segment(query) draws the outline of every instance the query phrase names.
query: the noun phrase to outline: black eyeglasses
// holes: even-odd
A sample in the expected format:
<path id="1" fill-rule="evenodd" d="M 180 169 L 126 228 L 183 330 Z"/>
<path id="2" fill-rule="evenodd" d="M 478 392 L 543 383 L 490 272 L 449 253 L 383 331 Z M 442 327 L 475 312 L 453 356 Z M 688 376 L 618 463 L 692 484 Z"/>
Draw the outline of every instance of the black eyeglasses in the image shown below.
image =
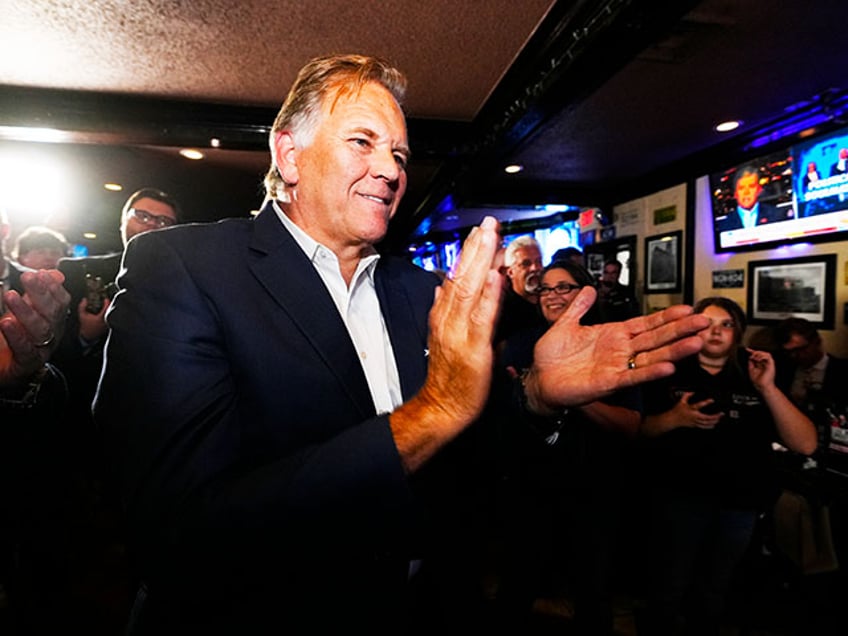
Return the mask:
<path id="1" fill-rule="evenodd" d="M 176 220 L 171 217 L 163 215 L 156 215 L 141 209 L 131 208 L 128 213 L 136 218 L 142 224 L 159 228 L 172 226 L 176 224 Z"/>
<path id="2" fill-rule="evenodd" d="M 552 287 L 542 286 L 538 289 L 538 295 L 543 296 L 555 292 L 556 294 L 561 296 L 582 288 L 582 285 L 572 284 L 562 282 Z"/>

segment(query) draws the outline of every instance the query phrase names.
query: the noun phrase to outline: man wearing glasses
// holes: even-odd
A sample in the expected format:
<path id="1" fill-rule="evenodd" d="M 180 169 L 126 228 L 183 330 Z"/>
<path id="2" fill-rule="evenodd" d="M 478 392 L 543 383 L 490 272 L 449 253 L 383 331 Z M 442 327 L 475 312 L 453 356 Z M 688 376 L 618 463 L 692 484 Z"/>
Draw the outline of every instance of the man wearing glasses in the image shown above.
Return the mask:
<path id="1" fill-rule="evenodd" d="M 64 422 L 72 427 L 72 433 L 68 437 L 75 447 L 66 450 L 76 458 L 74 466 L 81 467 L 85 478 L 79 482 L 97 487 L 106 484 L 102 476 L 103 461 L 91 414 L 91 405 L 96 389 L 103 361 L 103 347 L 109 330 L 104 316 L 111 302 L 124 250 L 112 253 L 78 258 L 62 258 L 56 267 L 65 275 L 65 287 L 71 296 L 65 332 L 51 361 L 61 370 L 67 381 L 69 400 Z M 133 193 L 126 201 L 121 212 L 120 231 L 124 249 L 134 236 L 178 224 L 181 218 L 180 206 L 172 196 L 156 188 L 143 188 Z M 110 497 L 102 501 L 98 514 L 103 519 L 118 519 L 117 500 Z M 105 536 L 89 536 L 93 550 L 122 541 L 123 537 Z M 99 558 L 100 552 L 95 552 L 93 558 Z"/>
<path id="2" fill-rule="evenodd" d="M 77 258 L 64 258 L 59 261 L 58 268 L 65 276 L 65 287 L 71 295 L 71 309 L 65 335 L 57 353 L 57 362 L 67 375 L 72 396 L 78 394 L 85 403 L 85 411 L 89 410 L 100 369 L 102 359 L 101 351 L 108 329 L 104 317 L 111 300 L 112 290 L 120 267 L 123 251 L 108 254 Z M 180 221 L 180 208 L 173 196 L 154 188 L 142 188 L 131 195 L 123 205 L 120 227 L 122 241 L 124 248 L 132 237 L 145 232 L 174 225 Z M 74 372 L 81 364 L 85 368 L 78 387 Z"/>

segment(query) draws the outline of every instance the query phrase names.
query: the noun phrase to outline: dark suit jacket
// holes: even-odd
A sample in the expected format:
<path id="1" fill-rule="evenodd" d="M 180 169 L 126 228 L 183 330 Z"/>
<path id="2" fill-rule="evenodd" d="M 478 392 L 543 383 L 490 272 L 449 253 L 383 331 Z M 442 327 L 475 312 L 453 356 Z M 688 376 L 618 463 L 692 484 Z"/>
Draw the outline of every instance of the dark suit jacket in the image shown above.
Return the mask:
<path id="1" fill-rule="evenodd" d="M 106 317 L 110 327 L 104 373 L 95 403 L 96 421 L 104 427 L 125 495 L 132 541 L 149 594 L 134 633 L 283 633 L 297 626 L 319 634 L 337 624 L 369 626 L 396 618 L 412 548 L 406 541 L 417 525 L 419 509 L 395 446 L 387 415 L 376 415 L 359 359 L 333 301 L 311 263 L 268 205 L 255 220 L 231 219 L 212 224 L 176 227 L 135 237 L 126 250 L 119 291 Z M 405 400 L 417 392 L 426 376 L 428 316 L 438 278 L 400 259 L 381 257 L 374 279 L 397 364 Z"/>
<path id="2" fill-rule="evenodd" d="M 119 270 L 122 253 L 88 257 L 60 259 L 57 267 L 65 276 L 64 286 L 71 296 L 65 330 L 51 361 L 61 370 L 67 380 L 70 396 L 66 420 L 73 425 L 74 438 L 78 444 L 77 453 L 83 453 L 89 468 L 96 469 L 94 462 L 103 461 L 90 453 L 97 451 L 91 419 L 91 405 L 102 367 L 102 352 L 106 336 L 101 341 L 88 343 L 85 347 L 79 337 L 80 325 L 77 307 L 86 294 L 86 273 L 100 277 L 105 284 L 114 282 Z"/>
<path id="3" fill-rule="evenodd" d="M 791 206 L 778 207 L 768 203 L 760 202 L 757 219 L 757 225 L 778 222 L 788 220 L 794 217 L 794 213 Z M 742 222 L 735 208 L 723 218 L 717 221 L 717 228 L 719 232 L 742 229 Z"/>

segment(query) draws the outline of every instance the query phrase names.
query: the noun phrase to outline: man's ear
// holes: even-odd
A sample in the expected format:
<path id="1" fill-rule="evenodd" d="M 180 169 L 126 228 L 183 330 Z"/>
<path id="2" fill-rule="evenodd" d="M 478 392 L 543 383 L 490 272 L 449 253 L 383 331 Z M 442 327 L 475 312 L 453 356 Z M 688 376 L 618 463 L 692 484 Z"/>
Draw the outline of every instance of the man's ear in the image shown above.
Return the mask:
<path id="1" fill-rule="evenodd" d="M 297 185 L 299 178 L 297 164 L 297 156 L 295 144 L 292 134 L 288 131 L 280 131 L 274 134 L 274 140 L 272 151 L 275 164 L 284 182 L 289 185 Z"/>

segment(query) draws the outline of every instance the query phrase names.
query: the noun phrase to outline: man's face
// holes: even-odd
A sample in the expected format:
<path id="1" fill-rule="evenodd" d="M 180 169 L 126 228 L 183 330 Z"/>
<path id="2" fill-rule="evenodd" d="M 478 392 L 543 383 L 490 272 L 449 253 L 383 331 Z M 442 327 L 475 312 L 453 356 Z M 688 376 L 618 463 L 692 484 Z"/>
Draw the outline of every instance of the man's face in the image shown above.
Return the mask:
<path id="1" fill-rule="evenodd" d="M 811 367 L 819 361 L 824 353 L 822 348 L 821 341 L 809 341 L 801 335 L 793 333 L 788 341 L 782 345 L 783 349 L 790 357 L 796 365 L 803 369 Z"/>
<path id="2" fill-rule="evenodd" d="M 745 209 L 751 209 L 756 203 L 762 189 L 757 176 L 753 174 L 745 174 L 737 181 L 735 193 L 735 197 L 739 206 Z"/>
<path id="3" fill-rule="evenodd" d="M 403 113 L 393 96 L 381 85 L 372 82 L 364 85 L 359 93 L 347 93 L 337 98 L 334 91 L 325 98 L 312 142 L 305 147 L 293 150 L 293 161 L 289 163 L 283 178 L 294 185 L 290 207 L 296 221 L 311 236 L 334 250 L 374 244 L 383 237 L 405 191 L 407 183 L 406 165 L 409 155 L 406 125 Z"/>
<path id="4" fill-rule="evenodd" d="M 540 282 L 540 273 L 543 268 L 540 250 L 534 246 L 525 246 L 517 249 L 514 253 L 514 258 L 512 264 L 508 269 L 508 275 L 512 282 L 513 290 L 522 297 L 535 299 L 533 292 Z"/>
<path id="5" fill-rule="evenodd" d="M 620 275 L 620 271 L 619 267 L 613 264 L 608 264 L 604 266 L 601 278 L 601 283 L 608 287 L 612 287 L 618 282 Z"/>
<path id="6" fill-rule="evenodd" d="M 121 230 L 122 238 L 124 245 L 134 236 L 160 227 L 154 221 L 145 224 L 139 217 L 128 211 L 122 220 Z M 173 219 L 176 224 L 177 216 L 175 210 L 169 205 L 163 202 L 150 198 L 142 197 L 133 204 L 133 209 L 142 211 L 155 216 L 164 216 Z"/>

